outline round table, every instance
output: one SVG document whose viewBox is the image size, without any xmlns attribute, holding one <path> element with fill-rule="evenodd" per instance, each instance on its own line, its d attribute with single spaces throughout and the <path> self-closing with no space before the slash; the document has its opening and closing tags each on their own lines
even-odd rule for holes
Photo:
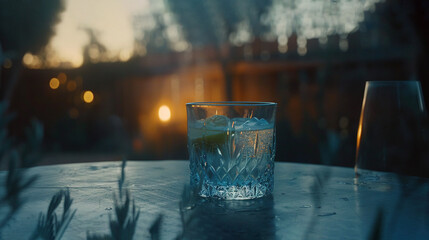
<svg viewBox="0 0 429 240">
<path fill-rule="evenodd" d="M 197 198 L 182 197 L 183 188 L 189 181 L 189 172 L 188 161 L 128 161 L 126 168 L 126 182 L 124 186 L 130 193 L 140 211 L 140 215 L 134 239 L 150 239 L 149 227 L 160 213 L 164 216 L 161 225 L 161 239 L 173 239 L 182 232 L 187 239 L 368 239 L 374 229 L 380 230 L 384 239 L 429 239 L 429 179 L 413 177 L 399 177 L 393 174 L 370 171 L 356 180 L 353 169 L 319 165 L 277 162 L 275 168 L 275 185 L 273 195 L 262 199 L 238 201 L 219 201 Z M 85 239 L 88 231 L 92 233 L 105 234 L 109 233 L 109 215 L 115 216 L 113 195 L 118 189 L 118 180 L 121 170 L 121 162 L 99 162 L 94 163 L 66 164 L 34 167 L 28 170 L 28 175 L 39 175 L 37 182 L 24 193 L 28 201 L 2 231 L 0 239 L 27 239 L 36 227 L 39 213 L 46 212 L 51 196 L 61 189 L 68 188 L 73 199 L 72 209 L 78 209 L 62 239 Z M 0 174 L 0 197 L 4 194 L 4 183 L 6 174 L 3 170 Z M 0 208 L 0 214 L 5 214 L 5 208 Z M 187 223 L 183 227 L 182 218 Z M 178 208 L 182 201 L 182 209 Z M 376 220 L 379 213 L 381 217 Z"/>
</svg>

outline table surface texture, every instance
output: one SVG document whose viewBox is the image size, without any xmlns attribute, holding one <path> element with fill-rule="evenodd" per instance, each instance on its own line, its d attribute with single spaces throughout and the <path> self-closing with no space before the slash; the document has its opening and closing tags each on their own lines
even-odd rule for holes
<svg viewBox="0 0 429 240">
<path fill-rule="evenodd" d="M 161 226 L 161 239 L 173 239 L 180 234 L 187 239 L 368 239 L 374 229 L 381 230 L 381 239 L 429 239 L 429 179 L 413 177 L 401 177 L 394 174 L 370 171 L 356 179 L 354 169 L 319 165 L 277 162 L 275 166 L 275 184 L 272 196 L 254 200 L 232 201 L 224 201 L 195 198 L 182 193 L 189 182 L 189 161 L 166 161 L 128 161 L 125 170 L 125 186 L 140 212 L 134 239 L 150 239 L 149 228 L 159 214 L 163 215 Z M 109 215 L 115 216 L 113 194 L 118 192 L 118 179 L 121 174 L 121 162 L 98 162 L 94 163 L 66 164 L 35 167 L 27 170 L 26 176 L 39 175 L 36 183 L 23 193 L 26 201 L 21 209 L 0 233 L 0 239 L 27 239 L 35 229 L 40 212 L 46 213 L 51 197 L 60 190 L 68 188 L 73 199 L 72 209 L 78 209 L 62 239 L 86 239 L 87 233 L 105 234 L 109 233 Z M 5 185 L 6 171 L 0 172 L 0 186 Z M 0 216 L 6 214 L 7 209 L 0 206 Z M 4 195 L 6 189 L 0 188 L 0 197 Z"/>
</svg>

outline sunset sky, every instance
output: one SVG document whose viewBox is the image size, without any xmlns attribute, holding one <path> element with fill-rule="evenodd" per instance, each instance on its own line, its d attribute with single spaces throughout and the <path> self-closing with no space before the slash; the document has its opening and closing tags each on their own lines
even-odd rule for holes
<svg viewBox="0 0 429 240">
<path fill-rule="evenodd" d="M 151 5 L 149 0 L 125 0 L 121 1 L 117 0 L 69 0 L 65 2 L 65 10 L 61 15 L 61 21 L 56 27 L 56 34 L 51 40 L 50 45 L 61 62 L 69 62 L 74 66 L 80 66 L 84 60 L 82 54 L 83 48 L 89 41 L 88 35 L 82 28 L 90 28 L 96 31 L 100 42 L 104 45 L 112 55 L 116 55 L 123 51 L 131 52 L 133 49 L 134 35 L 132 27 L 132 16 L 138 13 L 141 14 L 150 10 Z"/>
<path fill-rule="evenodd" d="M 61 21 L 56 26 L 56 34 L 51 40 L 48 46 L 56 62 L 73 67 L 79 67 L 83 62 L 83 49 L 89 42 L 89 35 L 84 29 L 92 29 L 96 34 L 98 41 L 106 47 L 109 58 L 113 61 L 119 59 L 126 62 L 134 51 L 134 40 L 140 37 L 142 25 L 146 30 L 156 27 L 151 15 L 156 12 L 171 20 L 165 23 L 167 26 L 165 36 L 169 39 L 172 49 L 180 51 L 186 48 L 173 46 L 177 43 L 186 46 L 183 36 L 177 37 L 177 22 L 171 16 L 164 0 L 65 0 L 65 9 L 60 16 Z M 359 22 L 363 21 L 365 11 L 369 10 L 373 11 L 376 2 L 381 0 L 345 0 L 333 2 L 329 0 L 303 0 L 299 1 L 273 0 L 271 6 L 267 6 L 266 12 L 262 15 L 260 20 L 261 24 L 266 25 L 271 29 L 271 39 L 277 39 L 279 46 L 279 51 L 283 53 L 287 52 L 287 42 L 292 33 L 297 33 L 299 49 L 304 56 L 306 52 L 306 39 L 317 38 L 322 42 L 326 41 L 326 36 L 332 34 L 340 34 L 343 39 L 339 46 L 342 50 L 347 51 L 347 35 L 357 29 Z M 229 38 L 232 44 L 242 44 L 253 40 L 253 36 L 249 18 L 251 13 L 241 10 L 253 2 L 244 2 L 239 4 L 241 9 L 234 9 L 242 19 L 237 25 L 232 26 L 235 31 Z M 138 27 L 140 32 L 136 32 L 133 28 L 133 18 L 138 15 L 145 17 Z M 215 12 L 207 18 L 214 18 L 223 13 Z"/>
</svg>

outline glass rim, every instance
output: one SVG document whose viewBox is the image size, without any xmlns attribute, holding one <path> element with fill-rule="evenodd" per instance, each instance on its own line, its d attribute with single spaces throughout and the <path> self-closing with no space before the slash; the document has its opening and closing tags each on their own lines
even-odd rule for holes
<svg viewBox="0 0 429 240">
<path fill-rule="evenodd" d="M 416 80 L 406 80 L 394 81 L 388 80 L 390 81 L 366 81 L 367 84 L 373 85 L 377 85 L 398 84 L 398 85 L 405 84 L 419 84 L 420 82 Z"/>
<path fill-rule="evenodd" d="M 247 101 L 219 101 L 217 102 L 194 102 L 186 103 L 186 106 L 199 107 L 218 106 L 275 106 L 278 104 L 274 102 L 267 102 Z"/>
</svg>

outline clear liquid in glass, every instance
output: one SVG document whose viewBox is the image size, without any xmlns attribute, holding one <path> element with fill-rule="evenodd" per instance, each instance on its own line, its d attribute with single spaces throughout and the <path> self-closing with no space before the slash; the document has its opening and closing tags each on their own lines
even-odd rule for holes
<svg viewBox="0 0 429 240">
<path fill-rule="evenodd" d="M 273 184 L 275 145 L 274 126 L 263 119 L 251 118 L 237 118 L 230 120 L 225 117 L 216 115 L 211 118 L 197 122 L 188 127 L 188 145 L 190 156 L 191 180 L 191 186 L 198 191 L 199 195 L 205 197 L 215 197 L 223 199 L 251 199 L 264 196 L 272 192 Z"/>
</svg>

